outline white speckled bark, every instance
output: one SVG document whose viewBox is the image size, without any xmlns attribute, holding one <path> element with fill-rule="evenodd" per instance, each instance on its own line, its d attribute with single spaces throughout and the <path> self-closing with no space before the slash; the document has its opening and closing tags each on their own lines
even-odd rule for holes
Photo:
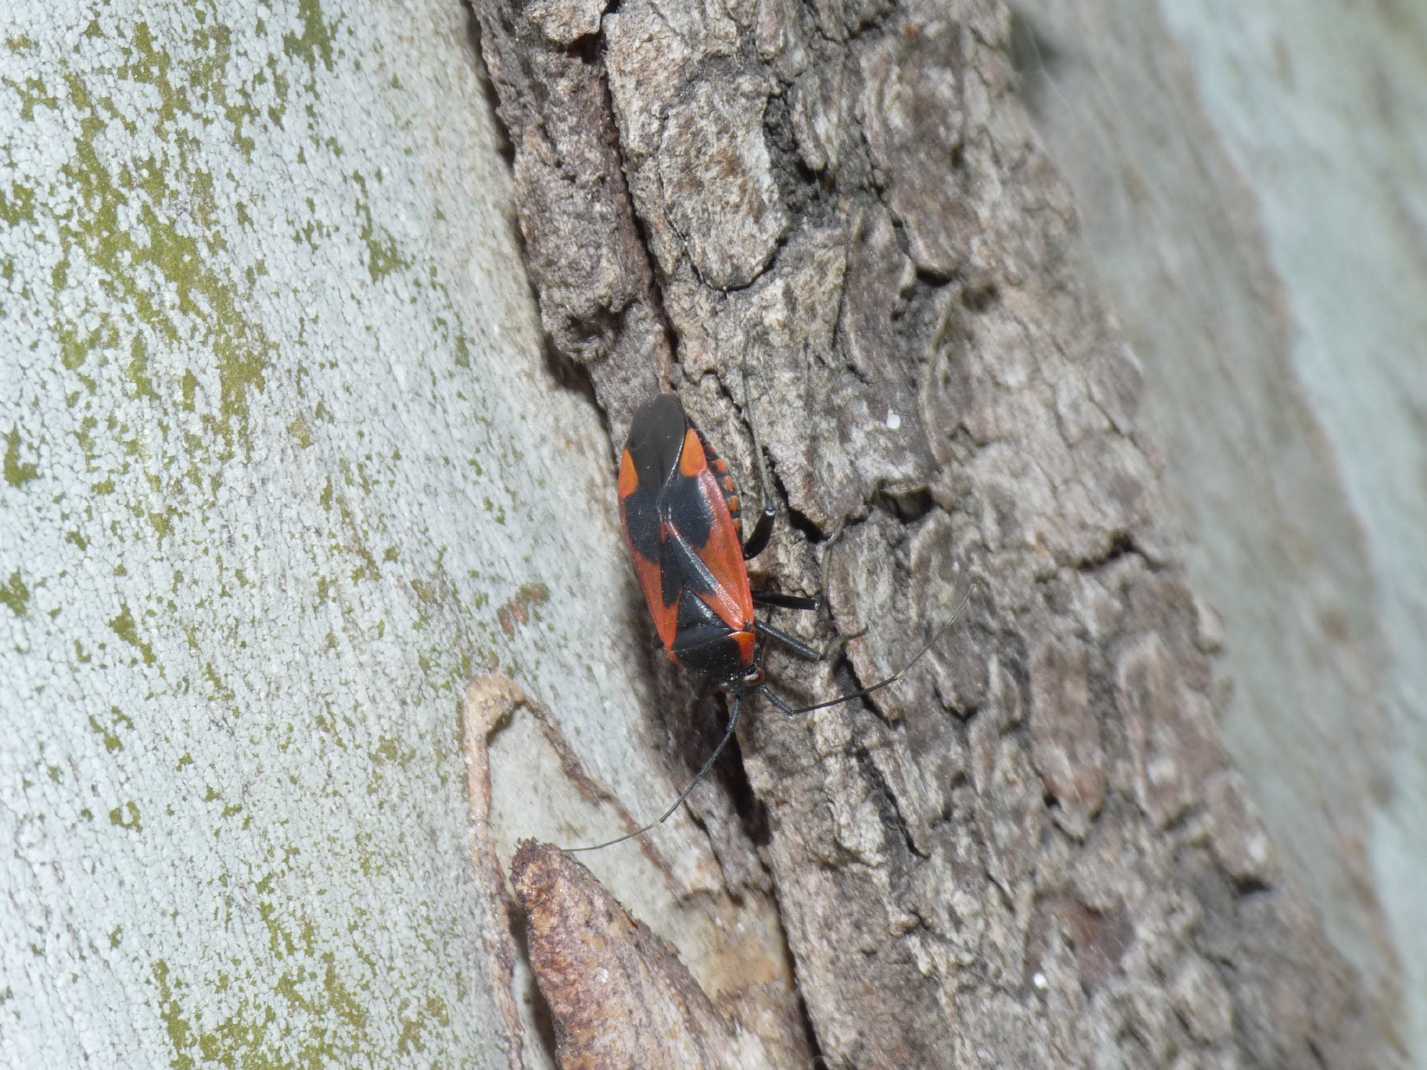
<svg viewBox="0 0 1427 1070">
<path fill-rule="evenodd" d="M 476 69 L 467 11 L 457 2 L 328 8 L 313 0 L 248 10 L 181 3 L 95 5 L 20 1 L 0 21 L 0 673 L 0 1062 L 7 1066 L 506 1066 L 505 1041 L 492 1005 L 467 848 L 467 803 L 457 733 L 463 682 L 475 670 L 500 665 L 559 715 L 619 722 L 637 706 L 629 581 L 612 516 L 609 443 L 589 404 L 551 381 L 508 215 L 509 185 Z M 624 794 L 612 752 L 581 755 Z"/>
</svg>

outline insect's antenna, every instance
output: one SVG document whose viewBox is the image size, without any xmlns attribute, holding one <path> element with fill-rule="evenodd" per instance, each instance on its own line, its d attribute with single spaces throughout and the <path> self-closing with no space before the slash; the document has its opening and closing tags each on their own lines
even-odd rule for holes
<svg viewBox="0 0 1427 1070">
<path fill-rule="evenodd" d="M 759 472 L 760 492 L 760 503 L 765 513 L 775 511 L 771 501 L 769 487 L 770 486 L 764 453 L 758 436 L 756 422 L 753 418 L 746 349 L 742 361 L 742 374 L 744 390 L 744 404 L 745 420 L 749 428 Z"/>
<path fill-rule="evenodd" d="M 593 845 L 562 848 L 567 853 L 572 853 L 599 850 L 637 837 L 662 823 L 673 814 L 697 785 L 711 769 L 722 751 L 733 737 L 741 709 L 740 695 L 730 691 L 730 717 L 728 725 L 721 740 L 690 783 L 658 818 L 627 834 L 608 841 Z"/>
<path fill-rule="evenodd" d="M 765 691 L 773 703 L 785 714 L 793 715 L 806 713 L 835 706 L 870 695 L 899 681 L 936 645 L 961 616 L 969 601 L 970 593 L 969 588 L 958 604 L 951 617 L 939 626 L 931 638 L 901 668 L 886 678 L 868 686 L 836 698 L 802 707 L 791 707 L 769 689 Z"/>
</svg>

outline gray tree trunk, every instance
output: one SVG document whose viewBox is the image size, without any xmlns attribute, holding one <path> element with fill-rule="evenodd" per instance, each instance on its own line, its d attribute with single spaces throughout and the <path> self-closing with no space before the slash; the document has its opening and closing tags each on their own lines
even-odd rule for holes
<svg viewBox="0 0 1427 1070">
<path fill-rule="evenodd" d="M 550 1022 L 533 988 L 568 963 L 567 993 L 614 992 L 594 957 L 549 958 L 545 937 L 607 939 L 635 1009 L 710 1065 L 961 1066 L 1391 1066 L 1370 1007 L 1292 890 L 1218 741 L 1215 617 L 1187 590 L 1148 444 L 1136 428 L 1139 376 L 1072 255 L 1073 212 L 1017 97 L 1007 13 L 997 5 L 718 4 L 481 3 L 481 32 L 455 2 L 334 10 L 311 0 L 243 14 L 177 4 L 70 6 L 21 0 L 0 35 L 0 692 L 0 890 L 0 1063 L 18 1066 L 549 1066 L 572 1021 Z M 759 703 L 717 779 L 647 840 L 583 858 L 653 940 L 562 855 L 527 851 L 516 879 L 531 925 L 511 915 L 505 875 L 521 836 L 568 844 L 604 839 L 659 811 L 705 754 L 720 715 L 658 658 L 620 543 L 609 460 L 636 402 L 670 384 L 741 474 L 752 470 L 739 367 L 745 358 L 780 501 L 791 515 L 758 571 L 791 592 L 827 588 L 832 620 L 785 622 L 808 642 L 849 641 L 828 667 L 769 663 L 792 696 L 813 700 L 880 677 L 903 662 L 969 592 L 968 611 L 906 681 L 866 701 L 788 721 Z M 509 145 L 491 124 L 476 43 L 495 83 Z M 608 427 L 574 382 L 587 372 Z"/>
<path fill-rule="evenodd" d="M 1387 1066 L 1401 1056 L 1286 876 L 1220 743 L 1212 658 L 1222 645 L 1217 617 L 1189 591 L 1152 447 L 1137 428 L 1142 376 L 1074 255 L 1074 207 L 1034 136 L 1017 87 L 1011 19 L 1000 4 L 815 5 L 624 2 L 615 10 L 573 1 L 481 5 L 482 44 L 514 151 L 517 205 L 544 324 L 558 351 L 586 367 L 619 442 L 635 403 L 659 383 L 676 387 L 698 423 L 751 470 L 738 411 L 745 359 L 779 494 L 794 520 L 765 567 L 787 591 L 825 587 L 846 654 L 826 670 L 773 662 L 778 677 L 809 698 L 880 678 L 903 662 L 969 590 L 969 612 L 906 681 L 868 700 L 790 721 L 760 708 L 739 734 L 750 797 L 737 824 L 712 790 L 694 797 L 729 888 L 775 894 L 816 1050 L 837 1066 Z M 643 865 L 679 866 L 662 835 L 620 850 Z M 692 769 L 706 736 L 681 748 Z"/>
</svg>

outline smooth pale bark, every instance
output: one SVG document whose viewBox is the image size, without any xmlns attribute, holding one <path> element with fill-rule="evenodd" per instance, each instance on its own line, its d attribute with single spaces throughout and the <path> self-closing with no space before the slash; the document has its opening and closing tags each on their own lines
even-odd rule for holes
<svg viewBox="0 0 1427 1070">
<path fill-rule="evenodd" d="M 510 215 L 510 185 L 464 7 L 459 2 L 343 9 L 307 2 L 245 11 L 188 4 L 7 3 L 0 52 L 0 713 L 0 1062 L 7 1066 L 507 1066 L 510 1049 L 488 940 L 504 914 L 471 868 L 459 714 L 468 676 L 499 665 L 610 750 L 585 749 L 586 760 L 634 799 L 670 792 L 654 747 L 603 731 L 649 708 L 632 585 L 616 531 L 608 440 L 591 405 L 549 373 Z"/>
</svg>

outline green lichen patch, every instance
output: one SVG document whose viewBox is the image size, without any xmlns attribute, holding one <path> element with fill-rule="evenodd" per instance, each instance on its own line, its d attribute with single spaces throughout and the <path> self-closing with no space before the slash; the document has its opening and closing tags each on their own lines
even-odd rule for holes
<svg viewBox="0 0 1427 1070">
<path fill-rule="evenodd" d="M 149 970 L 156 990 L 158 1014 L 166 1029 L 172 1057 L 168 1065 L 176 1070 L 198 1070 L 202 1067 L 222 1067 L 231 1070 L 308 1070 L 349 1065 L 353 1054 L 370 1049 L 368 1033 L 369 1013 L 337 967 L 335 953 L 326 951 L 283 969 L 271 986 L 271 998 L 260 993 L 233 999 L 242 982 L 221 970 L 211 982 L 202 986 L 185 981 L 165 959 L 155 960 Z M 207 1007 L 216 996 L 227 1011 L 211 1023 L 190 1007 Z M 446 1024 L 449 1019 L 443 1003 L 437 1008 L 430 996 L 423 1006 L 426 1018 Z"/>
<path fill-rule="evenodd" d="M 12 227 L 24 222 L 33 222 L 35 217 L 34 210 L 34 189 L 20 183 L 14 183 L 8 196 L 4 189 L 0 189 L 0 221 Z"/>
<path fill-rule="evenodd" d="M 449 1015 L 444 1001 L 435 995 L 430 995 L 416 1007 L 412 1013 L 406 1013 L 410 1003 L 406 1002 L 402 1003 L 401 1032 L 398 1042 L 398 1050 L 402 1055 L 425 1051 L 424 1033 L 431 1028 L 433 1023 L 443 1026 L 449 1025 Z"/>
<path fill-rule="evenodd" d="M 38 77 L 26 77 L 22 82 L 14 82 L 4 78 L 3 83 L 16 92 L 21 102 L 21 119 L 27 123 L 34 122 L 36 106 L 42 106 L 53 109 L 59 107 L 59 98 L 48 90 L 45 85 Z"/>
<path fill-rule="evenodd" d="M 319 58 L 330 73 L 333 69 L 333 28 L 328 26 L 319 0 L 299 0 L 299 14 L 303 29 L 300 35 L 287 34 L 283 39 L 284 48 L 288 55 L 305 61 L 314 68 Z"/>
<path fill-rule="evenodd" d="M 381 571 L 376 558 L 366 541 L 364 524 L 359 523 L 358 519 L 345 500 L 338 498 L 337 503 L 343 526 L 347 535 L 347 542 L 334 542 L 332 547 L 334 551 L 347 553 L 355 557 L 358 563 L 353 569 L 350 575 L 353 583 L 380 580 Z"/>
<path fill-rule="evenodd" d="M 39 471 L 37 465 L 21 460 L 22 442 L 18 428 L 14 428 L 5 435 L 6 446 L 3 463 L 4 477 L 8 485 L 18 488 L 39 477 Z"/>
<path fill-rule="evenodd" d="M 317 928 L 310 918 L 298 914 L 294 928 L 291 911 L 283 909 L 283 905 L 269 895 L 265 895 L 258 903 L 259 915 L 269 934 L 269 950 L 277 960 L 285 960 L 299 955 L 310 958 L 314 955 Z M 271 891 L 273 883 L 271 874 L 256 886 L 260 894 Z"/>
<path fill-rule="evenodd" d="M 136 624 L 132 613 L 126 603 L 118 616 L 109 622 L 109 627 L 119 638 L 139 652 L 145 665 L 153 665 L 156 661 L 156 657 L 150 644 L 141 639 L 138 634 Z"/>
<path fill-rule="evenodd" d="M 121 78 L 151 85 L 159 91 L 160 107 L 157 117 L 160 131 L 179 111 L 192 112 L 185 89 L 175 86 L 171 78 L 173 60 L 168 52 L 157 47 L 148 23 L 141 20 L 135 28 L 131 40 L 133 61 L 120 68 L 119 73 Z"/>
<path fill-rule="evenodd" d="M 110 810 L 108 815 L 111 825 L 130 831 L 137 832 L 142 831 L 141 817 L 139 808 L 135 802 L 129 801 Z"/>
<path fill-rule="evenodd" d="M 154 401 L 160 400 L 149 376 L 149 368 L 147 348 L 142 335 L 135 334 L 130 345 L 131 359 L 127 370 L 129 379 L 138 397 Z"/>
<path fill-rule="evenodd" d="M 360 172 L 354 172 L 350 177 L 361 193 L 356 202 L 356 210 L 361 219 L 359 235 L 368 252 L 367 264 L 371 281 L 375 284 L 394 272 L 412 267 L 411 262 L 400 254 L 395 239 L 375 222 L 368 198 L 367 180 Z"/>
<path fill-rule="evenodd" d="M 207 1030 L 198 1028 L 179 999 L 187 985 L 172 976 L 166 962 L 158 959 L 151 970 L 159 992 L 159 1014 L 166 1027 L 174 1056 L 169 1065 L 174 1070 L 194 1070 L 201 1066 L 216 1066 L 237 1070 L 275 1070 L 303 1065 L 322 1066 L 322 1061 L 301 1063 L 288 1057 L 278 1045 L 281 1031 L 276 1010 L 270 1006 L 262 1006 L 243 1001 L 238 1010 Z"/>
<path fill-rule="evenodd" d="M 407 765 L 416 755 L 408 748 L 403 748 L 396 738 L 389 736 L 383 736 L 378 740 L 378 745 L 372 753 L 372 760 L 373 764 L 393 763 L 402 766 Z"/>
<path fill-rule="evenodd" d="M 123 743 L 119 733 L 120 729 L 129 730 L 133 729 L 133 720 L 116 706 L 110 706 L 111 717 L 108 724 L 103 723 L 96 717 L 92 715 L 87 719 L 91 729 L 102 738 L 106 750 L 111 754 L 123 750 Z"/>
<path fill-rule="evenodd" d="M 5 605 L 16 617 L 23 617 L 27 615 L 30 592 L 19 571 L 15 569 L 3 586 L 0 586 L 0 604 Z"/>
<path fill-rule="evenodd" d="M 185 411 L 191 412 L 195 410 L 195 401 L 199 383 L 197 378 L 192 371 L 186 369 L 181 378 L 181 404 Z"/>
<path fill-rule="evenodd" d="M 310 448 L 313 443 L 313 438 L 311 428 L 306 419 L 298 415 L 288 426 L 288 430 L 300 448 L 305 449 Z"/>
<path fill-rule="evenodd" d="M 206 421 L 223 438 L 226 459 L 249 434 L 251 397 L 266 388 L 266 372 L 274 347 L 261 326 L 244 315 L 241 297 L 208 258 L 222 252 L 224 243 L 213 216 L 213 179 L 209 173 L 186 163 L 186 152 L 160 161 L 150 154 L 131 163 L 109 163 L 96 148 L 109 120 L 80 77 L 69 75 L 70 101 L 85 115 L 72 157 L 60 170 L 81 198 L 83 209 L 58 219 L 64 262 L 70 262 L 78 251 L 101 271 L 106 291 L 130 305 L 135 319 L 151 327 L 170 343 L 186 343 L 194 329 L 201 330 L 218 382 L 218 411 Z M 138 60 L 127 69 L 130 76 L 156 84 L 166 105 L 157 118 L 161 128 L 165 114 L 189 109 L 187 92 L 172 81 L 172 63 L 156 49 L 147 27 L 141 23 L 134 34 Z M 153 379 L 145 344 L 137 335 L 131 349 L 127 372 L 137 396 L 157 401 L 162 389 Z M 117 337 L 82 336 L 61 324 L 62 361 L 68 370 L 77 370 L 97 344 L 116 345 Z M 193 410 L 200 380 L 190 369 L 180 380 L 183 407 Z M 154 290 L 145 267 L 154 269 L 165 286 L 177 293 L 177 316 L 167 310 L 168 297 Z M 202 226 L 201 235 L 189 232 L 195 224 Z"/>
<path fill-rule="evenodd" d="M 157 538 L 162 539 L 171 535 L 174 519 L 178 511 L 170 509 L 162 512 L 151 511 L 146 514 Z"/>
</svg>

